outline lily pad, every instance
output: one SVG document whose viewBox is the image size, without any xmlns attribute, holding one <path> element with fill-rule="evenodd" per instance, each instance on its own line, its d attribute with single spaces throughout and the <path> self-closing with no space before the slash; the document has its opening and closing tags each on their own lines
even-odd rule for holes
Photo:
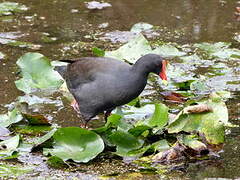
<svg viewBox="0 0 240 180">
<path fill-rule="evenodd" d="M 96 157 L 98 154 L 102 152 L 104 148 L 104 144 L 103 141 L 100 136 L 93 132 L 94 131 L 89 131 L 89 130 L 76 127 L 68 127 L 66 128 L 61 128 L 56 131 L 53 137 L 55 142 L 56 143 L 52 146 L 55 148 L 49 150 L 49 152 L 52 156 L 56 156 L 60 158 L 65 161 L 71 159 L 76 162 L 83 162 L 85 163 Z"/>
<path fill-rule="evenodd" d="M 183 137 L 179 138 L 179 142 L 192 149 L 198 153 L 199 154 L 201 154 L 201 152 L 206 150 L 207 151 L 208 151 L 207 148 L 207 146 L 196 138 L 194 135 L 184 135 L 186 136 L 181 136 Z"/>
<path fill-rule="evenodd" d="M 1 3 L 0 4 L 0 16 L 5 15 L 11 15 L 16 12 L 20 12 L 25 11 L 28 9 L 25 5 L 22 5 L 18 3 L 12 2 L 3 2 Z"/>
<path fill-rule="evenodd" d="M 146 104 L 146 105 L 139 108 L 132 106 L 125 106 L 127 107 L 123 108 L 124 118 L 127 119 L 131 120 L 138 121 L 142 120 L 147 119 L 154 113 L 154 109 L 155 105 L 153 104 Z"/>
<path fill-rule="evenodd" d="M 177 48 L 171 45 L 166 44 L 161 46 L 160 46 L 153 50 L 153 53 L 161 55 L 163 57 L 173 57 L 182 56 L 186 55 L 186 53 L 178 50 Z"/>
<path fill-rule="evenodd" d="M 230 48 L 228 47 L 232 44 L 230 43 L 223 42 L 219 42 L 217 43 L 212 43 L 214 44 L 208 43 L 203 43 L 195 44 L 194 46 L 204 51 L 210 55 L 210 56 L 219 58 L 223 59 L 236 58 L 240 58 L 240 50 L 238 49 Z"/>
<path fill-rule="evenodd" d="M 14 151 L 15 152 L 16 151 L 19 144 L 20 136 L 18 135 L 15 136 L 7 140 L 0 142 L 0 158 L 4 158 L 12 155 Z"/>
<path fill-rule="evenodd" d="M 224 102 L 220 101 L 216 102 L 211 99 L 209 99 L 209 100 L 201 102 L 198 103 L 201 104 L 205 104 L 213 110 L 208 112 L 202 113 L 183 113 L 187 111 L 184 108 L 178 115 L 170 124 L 169 122 L 168 131 L 170 133 L 177 133 L 181 131 L 190 132 L 196 131 L 201 133 L 204 134 L 208 142 L 212 144 L 219 144 L 224 142 L 224 125 L 227 125 L 228 121 L 228 111 L 226 106 Z"/>
<path fill-rule="evenodd" d="M 21 72 L 22 78 L 19 80 L 15 81 L 16 87 L 20 90 L 26 93 L 30 93 L 37 90 L 38 89 L 56 89 L 60 87 L 62 85 L 63 81 L 59 74 L 55 71 L 53 69 L 48 58 L 39 53 L 26 53 L 26 54 L 19 58 L 17 62 L 17 65 L 21 68 Z"/>
<path fill-rule="evenodd" d="M 0 126 L 0 140 L 10 139 L 9 138 L 9 136 L 11 133 L 7 128 Z"/>
<path fill-rule="evenodd" d="M 116 154 L 122 156 L 126 157 L 127 156 L 132 156 L 129 154 L 127 154 L 131 151 L 136 150 L 142 147 L 144 141 L 141 140 L 137 138 L 131 134 L 127 132 L 123 131 L 117 131 L 113 133 L 112 133 L 109 138 L 112 144 L 116 145 L 117 147 L 117 149 Z"/>
<path fill-rule="evenodd" d="M 6 114 L 0 115 L 0 126 L 2 127 L 6 127 L 10 126 L 10 125 L 18 122 L 22 120 L 23 118 L 20 112 L 16 109 L 15 109 L 11 111 L 10 111 Z"/>
<path fill-rule="evenodd" d="M 148 30 L 153 28 L 153 25 L 147 23 L 141 22 L 138 23 L 133 25 L 130 31 L 135 33 L 139 33 L 143 31 Z"/>
<path fill-rule="evenodd" d="M 54 128 L 53 129 L 43 136 L 42 137 L 38 137 L 33 141 L 34 147 L 38 146 L 50 139 L 54 134 L 57 130 L 58 129 Z"/>
<path fill-rule="evenodd" d="M 114 51 L 106 51 L 105 53 L 105 57 L 109 57 L 122 60 L 125 60 L 131 63 L 135 63 L 139 58 L 146 54 L 150 53 L 152 50 L 150 45 L 149 44 L 149 43 L 142 34 L 139 34 L 137 37 L 131 40 L 126 44 L 125 44 L 118 49 Z"/>
<path fill-rule="evenodd" d="M 154 113 L 150 119 L 149 119 L 147 124 L 151 127 L 155 127 L 155 126 L 159 128 L 157 129 L 161 129 L 167 124 L 168 120 L 168 110 L 169 110 L 167 106 L 163 104 L 155 104 L 155 109 Z"/>
<path fill-rule="evenodd" d="M 27 167 L 23 167 L 23 165 L 15 165 L 17 164 L 12 165 L 8 165 L 4 163 L 1 163 L 0 166 L 0 177 L 4 179 L 6 178 L 7 179 L 16 179 L 20 176 L 24 174 L 28 173 L 34 170 L 34 167 L 30 167 L 29 164 Z"/>
</svg>

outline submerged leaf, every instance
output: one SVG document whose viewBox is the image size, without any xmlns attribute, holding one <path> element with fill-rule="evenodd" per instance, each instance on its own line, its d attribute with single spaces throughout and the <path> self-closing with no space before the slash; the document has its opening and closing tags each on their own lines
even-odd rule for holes
<svg viewBox="0 0 240 180">
<path fill-rule="evenodd" d="M 44 115 L 40 114 L 29 114 L 23 113 L 23 115 L 22 113 L 23 117 L 27 119 L 30 125 L 50 125 L 50 122 L 49 121 Z"/>
<path fill-rule="evenodd" d="M 11 2 L 3 2 L 1 3 L 0 4 L 0 16 L 3 15 L 11 15 L 15 12 L 20 12 L 24 11 L 28 9 L 25 5 L 20 5 L 19 3 Z"/>
<path fill-rule="evenodd" d="M 49 152 L 52 156 L 56 156 L 60 158 L 65 161 L 71 159 L 76 162 L 85 162 L 85 163 L 96 157 L 98 154 L 102 152 L 104 148 L 104 144 L 102 139 L 101 139 L 99 135 L 98 135 L 92 131 L 89 131 L 89 130 L 76 127 L 69 127 L 65 128 L 61 128 L 56 131 L 53 137 L 55 142 L 54 147 L 53 149 L 49 149 Z"/>
<path fill-rule="evenodd" d="M 20 90 L 26 92 L 24 93 L 29 93 L 34 91 L 37 89 L 47 89 L 51 88 L 54 89 L 59 88 L 62 84 L 63 83 L 62 79 L 59 74 L 55 71 L 53 69 L 48 58 L 39 53 L 26 53 L 26 54 L 19 58 L 17 62 L 17 65 L 21 68 L 21 72 L 22 78 L 19 80 L 15 81 L 16 87 Z"/>
</svg>

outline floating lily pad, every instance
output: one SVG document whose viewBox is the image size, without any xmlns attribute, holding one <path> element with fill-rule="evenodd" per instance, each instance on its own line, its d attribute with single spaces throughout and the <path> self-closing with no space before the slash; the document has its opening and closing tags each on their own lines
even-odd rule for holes
<svg viewBox="0 0 240 180">
<path fill-rule="evenodd" d="M 168 131 L 170 133 L 177 133 L 181 131 L 190 132 L 196 131 L 201 133 L 204 134 L 208 142 L 212 144 L 219 144 L 224 142 L 224 125 L 227 125 L 228 121 L 228 111 L 226 106 L 224 102 L 220 101 L 216 102 L 214 100 L 210 99 L 208 100 L 203 102 L 199 102 L 199 104 L 205 104 L 211 108 L 213 110 L 204 113 L 200 112 L 201 113 L 183 113 L 187 111 L 185 109 L 179 113 L 177 117 L 170 123 L 169 122 Z"/>
<path fill-rule="evenodd" d="M 56 156 L 60 158 L 65 161 L 71 159 L 76 162 L 85 162 L 85 163 L 96 157 L 98 154 L 102 152 L 104 148 L 104 144 L 102 139 L 101 139 L 99 135 L 98 135 L 92 131 L 85 129 L 74 127 L 68 127 L 66 128 L 61 128 L 56 131 L 53 137 L 55 142 L 56 143 L 52 146 L 55 147 L 53 149 L 49 149 L 49 152 L 52 156 Z"/>
<path fill-rule="evenodd" d="M 204 150 L 205 151 L 206 151 L 207 154 L 209 152 L 206 145 L 200 141 L 193 135 L 185 135 L 186 136 L 182 136 L 181 138 L 179 138 L 180 143 L 181 143 L 189 148 L 190 148 L 196 152 L 194 153 L 201 154 L 202 154 Z"/>
<path fill-rule="evenodd" d="M 7 140 L 0 142 L 0 158 L 4 158 L 12 155 L 14 151 L 15 152 L 16 151 L 19 144 L 20 136 L 18 135 L 15 136 Z"/>
<path fill-rule="evenodd" d="M 219 42 L 217 43 L 212 43 L 214 44 L 207 43 L 203 43 L 195 44 L 194 46 L 204 51 L 210 55 L 210 56 L 220 58 L 222 59 L 237 58 L 239 59 L 240 57 L 240 50 L 238 49 L 230 48 L 228 47 L 232 44 L 231 43 Z"/>
<path fill-rule="evenodd" d="M 136 150 L 142 147 L 144 141 L 141 140 L 137 138 L 131 134 L 127 132 L 123 131 L 117 131 L 113 133 L 112 133 L 109 138 L 112 144 L 116 145 L 117 147 L 116 155 L 117 154 L 121 156 L 130 156 L 130 154 L 127 154 L 131 151 Z"/>
<path fill-rule="evenodd" d="M 130 31 L 135 33 L 139 33 L 143 31 L 148 30 L 153 28 L 153 25 L 147 23 L 141 22 L 138 23 L 133 25 Z"/>
<path fill-rule="evenodd" d="M 144 55 L 149 53 L 152 52 L 151 46 L 150 46 L 148 41 L 146 40 L 142 34 L 138 34 L 140 35 L 131 40 L 126 44 L 122 46 L 118 49 L 114 51 L 106 51 L 105 53 L 105 57 L 109 57 L 122 60 L 125 60 L 131 63 L 135 63 L 138 59 Z"/>
<path fill-rule="evenodd" d="M 154 113 L 154 109 L 155 105 L 153 104 L 149 104 L 145 105 L 139 108 L 132 106 L 125 106 L 127 107 L 123 108 L 124 118 L 126 119 L 135 120 L 133 121 L 138 121 L 142 120 L 147 119 Z"/>
<path fill-rule="evenodd" d="M 5 127 L 0 126 L 0 140 L 4 140 L 9 139 L 9 135 L 12 133 Z"/>
<path fill-rule="evenodd" d="M 159 128 L 157 129 L 161 129 L 167 124 L 168 120 L 168 112 L 169 108 L 166 105 L 162 104 L 155 104 L 155 110 L 153 115 L 152 116 L 148 121 L 147 125 L 149 125 L 151 127 L 155 127 L 155 126 Z"/>
<path fill-rule="evenodd" d="M 2 127 L 6 127 L 10 126 L 10 125 L 18 122 L 22 120 L 23 118 L 20 112 L 16 109 L 15 109 L 11 111 L 10 111 L 6 114 L 0 115 L 0 126 Z"/>
<path fill-rule="evenodd" d="M 19 80 L 15 81 L 15 83 L 18 89 L 25 92 L 26 93 L 30 93 L 37 90 L 38 89 L 56 89 L 60 87 L 62 85 L 63 81 L 59 74 L 55 71 L 53 69 L 48 58 L 47 58 L 41 54 L 37 53 L 26 53 L 26 54 L 19 58 L 17 62 L 17 65 L 21 68 L 21 72 L 22 78 Z"/>
<path fill-rule="evenodd" d="M 186 53 L 178 50 L 177 48 L 171 45 L 166 44 L 164 45 L 158 46 L 157 48 L 153 50 L 153 53 L 161 55 L 163 57 L 171 57 L 182 56 L 186 55 Z"/>
<path fill-rule="evenodd" d="M 6 178 L 6 179 L 10 178 L 8 179 L 13 179 L 17 178 L 22 175 L 30 172 L 33 171 L 34 167 L 30 167 L 29 164 L 27 167 L 23 167 L 23 165 L 19 165 L 13 164 L 15 165 L 9 165 L 1 163 L 0 166 L 0 177 L 4 179 Z"/>
<path fill-rule="evenodd" d="M 58 129 L 54 128 L 46 134 L 44 136 L 35 138 L 33 142 L 34 146 L 35 147 L 36 147 L 42 144 L 51 138 L 57 130 Z"/>
<path fill-rule="evenodd" d="M 20 3 L 10 2 L 4 2 L 0 3 L 0 16 L 5 15 L 12 15 L 13 13 L 26 11 L 28 8 L 24 5 L 18 4 Z"/>
</svg>

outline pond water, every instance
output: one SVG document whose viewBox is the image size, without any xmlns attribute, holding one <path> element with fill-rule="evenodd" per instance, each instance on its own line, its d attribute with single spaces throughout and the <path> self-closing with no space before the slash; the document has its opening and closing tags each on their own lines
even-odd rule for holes
<svg viewBox="0 0 240 180">
<path fill-rule="evenodd" d="M 157 26 L 160 30 L 157 35 L 153 35 L 150 39 L 156 39 L 160 41 L 171 42 L 177 42 L 179 45 L 200 42 L 216 42 L 223 41 L 232 43 L 234 47 L 239 48 L 240 43 L 235 40 L 240 37 L 240 18 L 236 14 L 235 8 L 240 5 L 240 1 L 234 0 L 184 0 L 180 1 L 174 0 L 141 0 L 129 0 L 107 1 L 113 6 L 100 9 L 87 9 L 85 1 L 79 0 L 73 0 L 69 1 L 65 0 L 37 1 L 31 0 L 18 0 L 17 2 L 25 5 L 29 9 L 20 13 L 14 13 L 8 16 L 0 16 L 0 52 L 6 56 L 2 59 L 0 58 L 0 80 L 1 84 L 0 89 L 0 115 L 7 111 L 6 105 L 11 103 L 22 93 L 16 89 L 14 82 L 17 78 L 18 69 L 15 63 L 20 56 L 27 52 L 39 52 L 53 60 L 91 55 L 91 47 L 98 47 L 108 50 L 120 45 L 110 41 L 120 41 L 129 37 L 126 31 L 129 31 L 133 25 L 139 22 L 145 22 Z M 240 178 L 240 129 L 237 127 L 227 129 L 226 143 L 220 155 L 220 157 L 212 160 L 189 164 L 182 170 L 173 171 L 169 176 L 136 174 L 131 176 L 128 174 L 131 170 L 124 169 L 124 164 L 117 161 L 94 165 L 97 166 L 105 166 L 110 169 L 110 174 L 105 170 L 99 170 L 97 175 L 114 174 L 114 166 L 120 166 L 116 173 L 122 173 L 119 177 L 115 176 L 111 178 L 124 179 L 129 176 L 136 179 L 155 179 L 159 178 L 168 179 L 179 179 L 230 178 L 228 179 Z M 233 96 L 227 103 L 229 109 L 230 121 L 234 124 L 240 125 L 240 89 L 235 87 L 227 89 L 232 91 Z M 80 123 L 76 114 L 66 102 L 64 102 L 65 106 L 53 117 L 57 118 L 57 123 L 66 126 L 76 126 Z M 16 40 L 35 44 L 29 48 L 10 45 L 5 43 L 6 40 Z M 236 75 L 240 76 L 239 68 L 233 62 L 233 67 L 236 71 Z M 87 179 L 90 177 L 87 175 L 97 171 L 93 170 L 85 173 Z M 216 81 L 222 81 L 220 76 Z M 93 180 L 97 176 L 90 176 Z M 65 176 L 70 175 L 60 172 Z M 105 37 L 108 41 L 102 41 Z M 240 87 L 240 81 L 236 81 Z M 109 37 L 111 32 L 115 33 Z M 42 176 L 49 176 L 46 173 Z M 113 167 L 109 168 L 109 163 Z M 54 174 L 54 171 L 49 174 Z"/>
</svg>

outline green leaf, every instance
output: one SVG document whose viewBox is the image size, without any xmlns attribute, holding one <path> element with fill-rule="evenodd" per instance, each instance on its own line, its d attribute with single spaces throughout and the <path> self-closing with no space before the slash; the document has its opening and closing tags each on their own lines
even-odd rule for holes
<svg viewBox="0 0 240 180">
<path fill-rule="evenodd" d="M 95 131 L 97 133 L 103 133 L 109 129 L 112 128 L 125 130 L 126 131 L 132 127 L 131 125 L 125 122 L 121 115 L 117 114 L 110 114 L 112 115 L 108 117 L 107 122 L 103 127 L 97 128 L 92 131 Z"/>
<path fill-rule="evenodd" d="M 154 109 L 155 105 L 153 104 L 146 104 L 146 105 L 139 108 L 132 106 L 125 106 L 127 107 L 123 109 L 124 117 L 126 119 L 128 119 L 136 121 L 144 120 L 148 118 L 154 113 Z"/>
<path fill-rule="evenodd" d="M 104 144 L 103 141 L 100 136 L 93 132 L 94 131 L 89 131 L 89 130 L 76 127 L 67 127 L 65 128 L 61 128 L 56 131 L 53 137 L 55 142 L 56 143 L 52 146 L 55 148 L 49 150 L 49 152 L 52 156 L 56 156 L 60 158 L 65 161 L 71 159 L 76 162 L 83 162 L 85 163 L 96 157 L 98 154 L 102 152 L 104 148 Z"/>
<path fill-rule="evenodd" d="M 16 64 L 20 67 L 21 71 L 22 78 L 19 80 L 15 81 L 15 83 L 18 89 L 26 93 L 30 93 L 36 90 L 37 89 L 56 89 L 60 87 L 62 85 L 63 81 L 60 75 L 55 71 L 53 69 L 48 58 L 39 53 L 26 53 L 26 54 L 19 58 Z"/>
<path fill-rule="evenodd" d="M 128 130 L 128 132 L 136 137 L 140 136 L 141 134 L 150 129 L 150 127 L 146 125 L 141 125 L 134 127 Z"/>
<path fill-rule="evenodd" d="M 198 48 L 207 52 L 208 53 L 214 53 L 224 48 L 228 48 L 231 44 L 231 43 L 222 42 L 214 43 L 213 44 L 204 42 L 205 43 L 198 43 L 194 44 L 194 47 Z"/>
<path fill-rule="evenodd" d="M 35 147 L 40 145 L 50 139 L 54 134 L 57 130 L 58 129 L 54 128 L 53 129 L 43 136 L 42 137 L 38 137 L 34 139 L 33 143 Z"/>
<path fill-rule="evenodd" d="M 179 139 L 180 142 L 186 146 L 188 146 L 188 147 L 193 149 L 197 151 L 199 151 L 203 149 L 207 149 L 207 146 L 196 138 L 194 135 L 185 135 L 180 138 Z"/>
<path fill-rule="evenodd" d="M 117 146 L 117 149 L 116 154 L 120 156 L 129 156 L 128 152 L 135 150 L 136 150 L 142 147 L 143 143 L 143 141 L 137 138 L 131 134 L 127 132 L 118 130 L 120 131 L 113 132 L 109 137 L 111 143 Z"/>
<path fill-rule="evenodd" d="M 228 111 L 226 106 L 224 102 L 221 101 L 215 102 L 211 99 L 207 101 L 199 102 L 199 104 L 205 104 L 210 107 L 212 108 L 212 112 L 198 113 L 189 114 L 185 113 L 184 108 L 177 116 L 169 125 L 168 128 L 168 132 L 171 133 L 177 133 L 181 131 L 190 132 L 192 132 L 196 131 L 201 133 L 204 134 L 208 142 L 212 144 L 219 144 L 224 142 L 224 125 L 228 124 Z"/>
<path fill-rule="evenodd" d="M 134 24 L 131 29 L 130 31 L 136 33 L 140 33 L 140 32 L 148 30 L 153 28 L 153 25 L 147 23 L 141 22 L 140 23 Z"/>
<path fill-rule="evenodd" d="M 194 92 L 195 94 L 199 94 L 205 92 L 210 91 L 210 88 L 207 86 L 206 85 L 205 81 L 200 80 L 196 80 L 192 82 L 191 82 L 190 86 L 190 90 Z"/>
<path fill-rule="evenodd" d="M 19 12 L 26 11 L 28 8 L 24 5 L 20 5 L 19 3 L 11 2 L 3 2 L 1 3 L 0 4 L 0 16 L 5 15 L 11 15 L 15 12 Z"/>
<path fill-rule="evenodd" d="M 23 118 L 20 112 L 16 109 L 15 109 L 11 111 L 10 111 L 6 114 L 0 115 L 0 126 L 2 127 L 6 127 L 10 126 L 10 125 L 18 122 L 22 120 Z"/>
<path fill-rule="evenodd" d="M 92 51 L 95 56 L 102 57 L 105 55 L 105 51 L 99 48 L 95 47 L 91 49 L 93 50 Z"/>
<path fill-rule="evenodd" d="M 210 56 L 219 58 L 224 59 L 235 58 L 239 59 L 240 57 L 240 50 L 238 49 L 230 48 L 228 47 L 232 44 L 230 43 L 223 42 L 219 42 L 217 43 L 212 43 L 214 44 L 208 43 L 203 43 L 195 44 L 194 47 L 196 47 L 204 51 L 210 55 Z"/>
<path fill-rule="evenodd" d="M 170 149 L 170 147 L 166 139 L 161 139 L 163 140 L 160 140 L 152 144 L 152 148 L 156 151 L 160 151 L 158 152 L 164 151 Z"/>
<path fill-rule="evenodd" d="M 15 163 L 13 165 L 3 164 L 5 163 L 0 163 L 0 177 L 3 179 L 15 179 L 19 178 L 19 176 L 26 174 L 34 170 L 34 167 L 32 167 L 29 165 L 28 164 L 25 168 L 22 164 L 19 165 Z"/>
<path fill-rule="evenodd" d="M 15 136 L 7 140 L 0 142 L 0 158 L 2 158 L 10 156 L 16 151 L 19 144 L 20 136 L 18 135 Z"/>
<path fill-rule="evenodd" d="M 154 127 L 156 126 L 160 129 L 161 129 L 167 124 L 168 120 L 168 112 L 169 108 L 166 105 L 162 104 L 155 104 L 155 109 L 154 113 L 150 119 L 149 118 L 147 126 L 148 124 L 150 127 Z"/>
<path fill-rule="evenodd" d="M 177 48 L 171 45 L 165 44 L 166 45 L 162 45 L 153 50 L 152 54 L 153 53 L 158 54 L 162 56 L 163 57 L 171 57 L 182 56 L 186 55 L 186 53 L 178 50 Z"/>
<path fill-rule="evenodd" d="M 126 44 L 125 44 L 118 49 L 113 51 L 106 51 L 105 53 L 105 57 L 109 57 L 122 60 L 124 61 L 125 60 L 133 64 L 134 63 L 141 57 L 146 54 L 151 53 L 152 50 L 150 45 L 149 44 L 149 43 L 142 34 L 138 34 L 140 35 L 131 40 Z"/>
</svg>

